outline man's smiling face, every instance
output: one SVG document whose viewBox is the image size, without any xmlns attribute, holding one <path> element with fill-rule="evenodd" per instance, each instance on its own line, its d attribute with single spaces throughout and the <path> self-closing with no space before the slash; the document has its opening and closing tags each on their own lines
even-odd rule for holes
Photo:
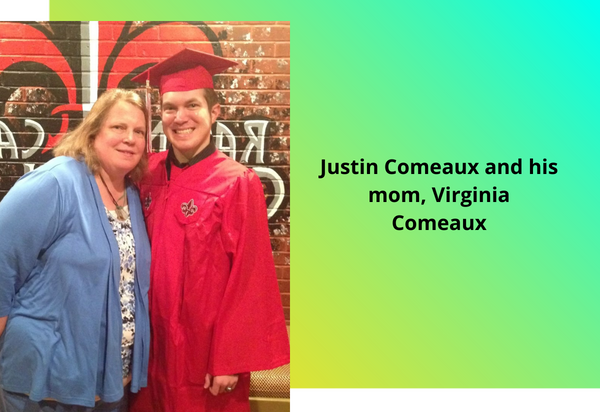
<svg viewBox="0 0 600 412">
<path fill-rule="evenodd" d="M 162 117 L 163 130 L 173 147 L 176 158 L 181 162 L 186 163 L 206 147 L 210 141 L 211 126 L 216 120 L 220 112 L 219 103 L 209 109 L 202 88 L 183 92 L 167 92 L 162 95 L 161 117 Z"/>
</svg>

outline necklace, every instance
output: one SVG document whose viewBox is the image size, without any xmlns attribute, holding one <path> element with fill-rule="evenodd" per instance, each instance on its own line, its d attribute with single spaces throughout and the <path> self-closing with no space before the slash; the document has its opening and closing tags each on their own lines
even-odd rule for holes
<svg viewBox="0 0 600 412">
<path fill-rule="evenodd" d="M 100 178 L 103 184 L 110 196 L 116 208 L 115 213 L 116 211 L 117 219 L 121 221 L 125 221 L 127 219 L 128 215 L 127 211 L 124 208 L 124 206 L 121 206 L 117 203 L 120 201 L 125 197 L 126 193 L 126 190 L 123 194 L 118 200 L 115 199 L 103 178 L 101 173 L 99 173 Z"/>
</svg>

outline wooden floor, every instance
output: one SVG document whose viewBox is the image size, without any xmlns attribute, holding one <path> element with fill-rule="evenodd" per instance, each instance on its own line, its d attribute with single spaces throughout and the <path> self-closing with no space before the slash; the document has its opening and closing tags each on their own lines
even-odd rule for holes
<svg viewBox="0 0 600 412">
<path fill-rule="evenodd" d="M 290 399 L 278 398 L 250 398 L 250 406 L 251 412 L 290 412 Z"/>
</svg>

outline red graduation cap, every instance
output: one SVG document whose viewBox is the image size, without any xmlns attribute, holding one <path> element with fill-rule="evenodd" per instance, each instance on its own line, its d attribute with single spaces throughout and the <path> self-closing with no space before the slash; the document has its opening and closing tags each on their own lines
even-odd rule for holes
<svg viewBox="0 0 600 412">
<path fill-rule="evenodd" d="M 222 72 L 228 68 L 237 64 L 236 62 L 214 55 L 186 48 L 172 56 L 158 63 L 132 79 L 133 81 L 144 84 L 148 79 L 151 86 L 158 86 L 161 95 L 167 92 L 174 92 L 186 91 L 205 88 L 214 88 L 212 79 L 212 75 Z"/>
</svg>

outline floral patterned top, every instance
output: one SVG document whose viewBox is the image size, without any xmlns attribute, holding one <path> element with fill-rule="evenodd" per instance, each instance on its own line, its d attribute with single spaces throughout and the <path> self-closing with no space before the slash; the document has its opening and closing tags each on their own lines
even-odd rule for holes
<svg viewBox="0 0 600 412">
<path fill-rule="evenodd" d="M 117 219 L 116 212 L 107 210 L 107 215 L 116 238 L 120 253 L 120 259 L 121 275 L 119 291 L 120 295 L 123 326 L 122 344 L 123 378 L 126 378 L 130 374 L 131 361 L 135 329 L 135 299 L 134 284 L 135 262 L 135 244 L 131 226 L 131 221 L 128 210 L 126 205 L 127 219 L 123 221 Z"/>
</svg>

